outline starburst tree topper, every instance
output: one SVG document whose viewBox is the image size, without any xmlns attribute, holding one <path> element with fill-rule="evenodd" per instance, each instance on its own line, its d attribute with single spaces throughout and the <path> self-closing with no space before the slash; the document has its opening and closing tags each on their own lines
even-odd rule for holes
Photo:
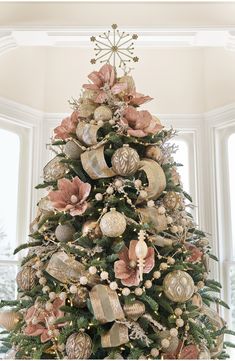
<svg viewBox="0 0 235 361">
<path fill-rule="evenodd" d="M 131 34 L 124 32 L 119 31 L 117 25 L 113 23 L 112 29 L 97 36 L 99 37 L 91 36 L 90 40 L 95 43 L 95 58 L 91 59 L 91 63 L 94 64 L 98 61 L 101 63 L 113 63 L 113 66 L 116 67 L 117 62 L 119 67 L 125 66 L 132 61 L 137 63 L 139 59 L 137 56 L 134 56 L 134 44 L 133 40 L 137 40 L 138 36 L 137 34 Z"/>
</svg>

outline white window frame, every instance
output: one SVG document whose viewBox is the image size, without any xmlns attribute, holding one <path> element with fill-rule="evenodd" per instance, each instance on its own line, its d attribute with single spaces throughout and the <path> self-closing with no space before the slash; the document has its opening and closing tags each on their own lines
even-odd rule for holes
<svg viewBox="0 0 235 361">
<path fill-rule="evenodd" d="M 29 227 L 29 223 L 34 217 L 36 205 L 38 197 L 33 187 L 39 182 L 39 170 L 41 166 L 40 162 L 41 154 L 40 150 L 42 138 L 42 113 L 28 107 L 0 97 L 0 128 L 7 131 L 14 133 L 19 136 L 20 145 L 19 164 L 19 176 L 18 189 L 17 210 L 16 247 L 28 241 Z M 0 265 L 3 266 L 13 265 L 18 266 L 23 256 L 23 252 L 13 259 L 2 259 L 0 254 Z"/>
</svg>

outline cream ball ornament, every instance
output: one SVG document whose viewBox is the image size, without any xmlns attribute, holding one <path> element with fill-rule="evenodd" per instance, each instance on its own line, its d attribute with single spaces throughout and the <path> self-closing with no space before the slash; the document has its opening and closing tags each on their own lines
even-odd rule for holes
<svg viewBox="0 0 235 361">
<path fill-rule="evenodd" d="M 187 272 L 179 270 L 174 270 L 176 271 L 170 272 L 168 273 L 164 279 L 163 284 L 163 289 L 166 296 L 166 297 L 174 302 L 178 302 L 182 303 L 185 302 L 191 298 L 194 292 L 194 282 L 192 278 Z"/>
<path fill-rule="evenodd" d="M 161 341 L 162 351 L 166 352 L 167 353 L 174 353 L 178 347 L 179 343 L 179 340 L 177 336 L 176 337 L 172 336 L 171 335 L 169 330 L 165 330 L 160 332 L 159 335 Z"/>
<path fill-rule="evenodd" d="M 74 227 L 70 224 L 59 224 L 56 229 L 55 232 L 56 239 L 60 242 L 65 242 L 74 240 L 73 239 L 73 235 L 74 235 L 76 231 Z"/>
<path fill-rule="evenodd" d="M 100 223 L 100 228 L 103 235 L 110 237 L 116 237 L 121 236 L 124 232 L 126 228 L 126 220 L 124 215 L 117 211 L 116 210 L 115 208 L 111 208 L 109 212 L 102 216 Z"/>
<path fill-rule="evenodd" d="M 112 117 L 112 111 L 109 107 L 105 105 L 100 105 L 102 106 L 97 107 L 94 112 L 94 118 L 97 122 L 100 121 L 109 121 Z"/>
<path fill-rule="evenodd" d="M 113 171 L 117 174 L 121 175 L 122 176 L 129 176 L 133 174 L 138 170 L 139 166 L 140 159 L 138 154 L 136 150 L 130 147 L 129 146 L 128 144 L 124 144 L 121 148 L 117 149 L 114 153 L 111 160 L 112 166 Z"/>
<path fill-rule="evenodd" d="M 156 358 L 159 354 L 159 350 L 156 348 L 152 348 L 150 352 L 150 355 L 154 358 Z"/>
</svg>

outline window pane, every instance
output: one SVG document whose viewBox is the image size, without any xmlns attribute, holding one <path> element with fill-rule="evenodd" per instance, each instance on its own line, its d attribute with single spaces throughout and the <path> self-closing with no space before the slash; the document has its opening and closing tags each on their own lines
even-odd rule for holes
<svg viewBox="0 0 235 361">
<path fill-rule="evenodd" d="M 228 142 L 228 154 L 229 170 L 229 174 L 230 194 L 230 199 L 231 219 L 231 228 L 232 232 L 233 248 L 233 256 L 235 256 L 235 185 L 235 164 L 234 160 L 235 150 L 235 133 L 234 133 L 229 137 Z"/>
<path fill-rule="evenodd" d="M 0 265 L 0 299 L 8 300 L 12 300 L 15 299 L 16 291 L 16 280 L 15 282 L 16 275 L 16 271 L 17 267 L 13 265 Z"/>
<path fill-rule="evenodd" d="M 18 136 L 14 133 L 1 129 L 0 130 L 0 143 L 1 165 L 2 170 L 0 180 L 0 255 L 0 259 L 9 259 L 11 256 L 16 245 L 17 216 L 18 181 L 19 163 L 20 142 Z"/>
</svg>

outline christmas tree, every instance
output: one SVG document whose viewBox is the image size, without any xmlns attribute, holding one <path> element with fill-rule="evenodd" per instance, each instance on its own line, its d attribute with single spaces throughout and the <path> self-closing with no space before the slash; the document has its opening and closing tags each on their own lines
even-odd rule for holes
<svg viewBox="0 0 235 361">
<path fill-rule="evenodd" d="M 138 57 L 133 56 L 133 41 L 138 37 L 118 31 L 116 25 L 112 25 L 113 30 L 91 39 L 96 45 L 96 58 L 90 61 L 95 64 L 98 60 L 104 63 L 99 71 L 94 71 L 88 76 L 90 82 L 85 84 L 80 98 L 71 102 L 74 111 L 55 128 L 52 145 L 56 156 L 44 167 L 44 182 L 36 187 L 45 189 L 48 193 L 37 203 L 38 214 L 30 226 L 30 241 L 17 248 L 15 253 L 29 247 L 28 254 L 23 260 L 17 276 L 18 299 L 14 301 L 1 301 L 0 325 L 6 329 L 3 333 L 2 351 L 11 350 L 10 356 L 19 359 L 173 359 L 223 359 L 228 357 L 225 350 L 232 343 L 224 342 L 224 334 L 233 334 L 216 311 L 214 305 L 228 307 L 218 296 L 221 290 L 220 283 L 208 277 L 208 258 L 217 259 L 210 252 L 210 247 L 206 234 L 198 229 L 190 212 L 191 198 L 183 189 L 173 156 L 175 149 L 170 140 L 176 133 L 171 129 L 167 130 L 161 124 L 159 119 L 139 107 L 152 99 L 136 91 L 134 80 L 125 68 L 130 60 L 138 61 Z M 124 69 L 124 75 L 117 74 L 116 63 Z M 109 64 L 112 58 L 115 65 Z"/>
</svg>

